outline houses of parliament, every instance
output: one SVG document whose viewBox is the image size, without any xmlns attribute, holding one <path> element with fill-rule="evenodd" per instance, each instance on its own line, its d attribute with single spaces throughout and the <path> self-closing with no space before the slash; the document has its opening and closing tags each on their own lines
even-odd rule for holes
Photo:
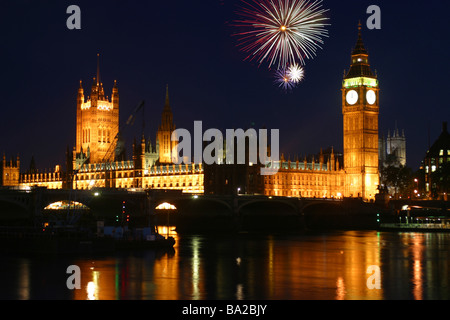
<svg viewBox="0 0 450 320">
<path fill-rule="evenodd" d="M 114 81 L 110 97 L 106 96 L 98 68 L 88 97 L 80 80 L 76 103 L 76 146 L 67 152 L 67 163 L 45 173 L 32 168 L 22 173 L 19 158 L 7 160 L 4 155 L 1 164 L 1 176 L 0 185 L 16 187 L 45 187 L 51 189 L 91 189 L 96 188 L 180 190 L 185 193 L 196 194 L 258 194 L 270 196 L 332 198 L 357 197 L 367 200 L 373 200 L 378 192 L 379 176 L 379 142 L 378 127 L 379 105 L 379 83 L 369 64 L 369 55 L 364 46 L 359 25 L 358 39 L 351 55 L 351 64 L 343 79 L 341 88 L 343 123 L 343 154 L 332 149 L 322 150 L 315 157 L 300 159 L 286 159 L 282 155 L 276 163 L 278 170 L 274 175 L 262 176 L 257 166 L 251 164 L 241 165 L 220 164 L 209 166 L 201 163 L 177 164 L 172 163 L 172 151 L 176 145 L 171 139 L 172 132 L 176 129 L 167 87 L 165 103 L 162 107 L 161 120 L 154 143 L 144 136 L 134 140 L 131 160 L 122 152 L 119 125 L 119 85 Z"/>
</svg>

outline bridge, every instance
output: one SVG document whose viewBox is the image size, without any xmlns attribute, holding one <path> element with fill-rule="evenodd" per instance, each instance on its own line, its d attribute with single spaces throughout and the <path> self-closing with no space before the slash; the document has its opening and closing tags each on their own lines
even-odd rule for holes
<svg viewBox="0 0 450 320">
<path fill-rule="evenodd" d="M 83 205 L 94 219 L 105 221 L 105 224 L 112 223 L 124 214 L 129 215 L 134 223 L 146 224 L 150 222 L 161 224 L 176 224 L 178 232 L 187 231 L 254 230 L 280 229 L 287 230 L 297 230 L 306 227 L 327 227 L 340 226 L 350 228 L 355 227 L 374 226 L 375 216 L 380 209 L 373 204 L 366 203 L 358 199 L 345 199 L 347 200 L 264 196 L 260 195 L 203 195 L 187 194 L 177 190 L 109 189 L 77 190 L 51 189 L 42 188 L 20 189 L 2 188 L 0 192 L 0 220 L 27 220 L 40 221 L 51 204 L 63 201 L 67 203 Z M 176 210 L 155 210 L 162 203 L 167 203 L 173 206 Z M 66 212 L 75 211 L 69 207 Z"/>
</svg>

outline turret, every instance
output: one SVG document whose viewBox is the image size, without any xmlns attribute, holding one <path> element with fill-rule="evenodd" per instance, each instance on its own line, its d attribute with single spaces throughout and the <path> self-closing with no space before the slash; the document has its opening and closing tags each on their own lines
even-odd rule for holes
<svg viewBox="0 0 450 320">
<path fill-rule="evenodd" d="M 324 161 L 324 157 L 322 149 L 321 148 L 319 158 L 320 170 L 324 169 L 323 168 Z"/>
<path fill-rule="evenodd" d="M 99 100 L 105 100 L 105 95 L 103 85 L 103 83 L 100 83 L 99 86 L 99 96 L 98 94 Z"/>
<path fill-rule="evenodd" d="M 166 95 L 164 108 L 162 114 L 161 128 L 164 130 L 171 130 L 173 126 L 173 116 L 170 105 L 169 97 L 169 93 L 168 84 L 166 87 Z"/>
<path fill-rule="evenodd" d="M 146 143 L 145 138 L 143 133 L 141 140 L 141 148 L 140 157 L 141 167 L 142 169 L 146 169 L 145 157 Z"/>
<path fill-rule="evenodd" d="M 157 135 L 157 143 L 159 143 L 159 163 L 173 163 L 172 155 L 172 151 L 176 145 L 176 142 L 171 140 L 171 136 L 173 131 L 175 130 L 175 126 L 173 122 L 173 115 L 171 109 L 169 100 L 169 96 L 168 85 L 166 87 L 166 96 L 165 103 L 162 114 L 161 119 L 161 124 L 159 127 Z"/>
<path fill-rule="evenodd" d="M 80 84 L 78 89 L 77 98 L 77 109 L 80 109 L 82 104 L 83 102 L 84 104 L 84 90 L 82 86 L 82 82 L 80 79 Z"/>
<path fill-rule="evenodd" d="M 369 56 L 368 52 L 365 48 L 362 38 L 361 28 L 361 23 L 359 23 L 358 28 L 358 37 L 357 42 L 351 56 L 351 66 L 348 72 L 345 76 L 344 79 L 359 77 L 365 77 L 376 78 L 372 71 L 370 67 L 369 60 Z"/>
<path fill-rule="evenodd" d="M 119 108 L 119 96 L 117 82 L 118 81 L 114 80 L 114 85 L 112 91 L 111 101 L 113 105 L 113 109 L 118 110 Z"/>
<path fill-rule="evenodd" d="M 330 157 L 331 167 L 331 171 L 335 171 L 335 160 L 334 149 L 332 148 L 331 156 Z"/>
</svg>

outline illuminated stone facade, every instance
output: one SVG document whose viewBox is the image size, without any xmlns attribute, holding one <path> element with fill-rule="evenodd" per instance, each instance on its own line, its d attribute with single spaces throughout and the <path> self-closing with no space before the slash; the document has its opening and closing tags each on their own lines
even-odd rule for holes
<svg viewBox="0 0 450 320">
<path fill-rule="evenodd" d="M 88 158 L 90 163 L 99 163 L 113 160 L 114 152 L 117 142 L 115 138 L 119 131 L 119 94 L 116 80 L 112 90 L 111 100 L 105 94 L 103 85 L 100 79 L 99 66 L 97 70 L 97 75 L 94 79 L 91 89 L 91 93 L 90 97 L 85 98 L 84 91 L 81 81 L 77 96 L 76 144 L 75 149 L 75 168 L 83 163 L 84 159 Z"/>
<path fill-rule="evenodd" d="M 347 197 L 361 197 L 365 199 L 374 199 L 378 192 L 379 178 L 379 150 L 378 146 L 379 140 L 378 126 L 379 106 L 379 88 L 377 76 L 372 73 L 369 62 L 368 53 L 365 48 L 361 36 L 361 27 L 360 25 L 358 41 L 352 54 L 352 60 L 350 69 L 344 77 L 342 92 L 343 136 L 343 142 L 344 166 L 346 175 L 344 195 Z"/>
<path fill-rule="evenodd" d="M 378 156 L 378 135 L 379 95 L 378 79 L 371 71 L 367 52 L 364 46 L 361 35 L 361 26 L 359 26 L 359 33 L 356 45 L 352 53 L 350 70 L 344 75 L 342 87 L 343 137 L 343 161 L 339 161 L 333 150 L 329 154 L 325 155 L 321 152 L 316 158 L 292 161 L 282 158 L 273 164 L 278 170 L 277 174 L 260 177 L 253 177 L 252 181 L 242 179 L 236 174 L 239 170 L 230 166 L 223 166 L 223 170 L 207 170 L 205 179 L 206 183 L 205 192 L 209 194 L 230 193 L 248 193 L 258 193 L 268 196 L 274 196 L 326 198 L 358 197 L 367 200 L 374 200 L 378 191 L 379 179 Z M 253 184 L 255 179 L 263 185 L 261 189 Z"/>
<path fill-rule="evenodd" d="M 103 86 L 99 80 L 99 69 L 97 75 L 93 82 L 90 98 L 85 99 L 84 92 L 80 82 L 77 98 L 77 117 L 76 146 L 72 154 L 67 153 L 69 169 L 67 173 L 62 173 L 58 165 L 54 171 L 34 171 L 21 174 L 19 183 L 19 167 L 8 162 L 4 170 L 8 179 L 3 181 L 2 185 L 7 186 L 36 187 L 46 187 L 50 189 L 61 189 L 67 187 L 77 189 L 109 188 L 128 189 L 158 189 L 181 190 L 187 193 L 203 194 L 204 190 L 204 176 L 202 164 L 172 165 L 172 150 L 176 145 L 171 139 L 172 132 L 176 129 L 173 120 L 173 116 L 169 102 L 169 94 L 167 86 L 165 103 L 162 113 L 162 119 L 156 135 L 156 145 L 152 144 L 150 140 L 144 137 L 138 142 L 134 141 L 132 160 L 126 160 L 118 150 L 117 144 L 119 140 L 119 99 L 117 83 L 114 83 L 111 101 L 105 96 Z M 16 180 L 12 180 L 12 169 L 15 173 Z"/>
<path fill-rule="evenodd" d="M 326 161 L 322 152 L 317 161 L 313 159 L 309 163 L 306 159 L 303 161 L 286 161 L 283 157 L 277 167 L 279 168 L 277 174 L 264 177 L 264 194 L 270 196 L 306 197 L 311 198 L 342 198 L 344 195 L 345 172 L 339 167 L 339 162 L 335 157 L 334 150 Z"/>
<path fill-rule="evenodd" d="M 115 81 L 110 101 L 105 95 L 98 72 L 91 90 L 91 96 L 86 101 L 81 83 L 78 91 L 77 104 L 77 135 L 76 146 L 72 155 L 72 167 L 67 174 L 60 173 L 59 169 L 51 173 L 26 173 L 21 176 L 21 186 L 45 186 L 49 188 L 63 188 L 65 180 L 68 187 L 80 189 L 90 189 L 98 187 L 115 188 L 169 189 L 198 194 L 258 194 L 270 196 L 325 198 L 360 197 L 366 200 L 373 200 L 378 192 L 379 175 L 378 164 L 378 141 L 379 89 L 377 77 L 371 71 L 368 58 L 368 54 L 363 45 L 360 27 L 357 44 L 353 52 L 350 70 L 344 76 L 342 88 L 343 136 L 343 154 L 338 154 L 332 149 L 313 158 L 292 161 L 283 158 L 272 164 L 279 169 L 275 175 L 261 176 L 258 164 L 239 165 L 219 164 L 205 167 L 200 164 L 188 164 L 174 165 L 172 151 L 176 145 L 170 138 L 175 127 L 167 88 L 165 104 L 162 113 L 161 122 L 156 137 L 156 145 L 152 145 L 149 138 L 141 137 L 140 142 L 133 143 L 133 160 L 110 158 L 108 151 L 116 146 L 119 116 L 119 99 L 117 85 Z"/>
<path fill-rule="evenodd" d="M 450 192 L 450 177 L 449 173 L 450 163 L 450 135 L 448 131 L 448 123 L 443 121 L 442 128 L 442 132 L 427 152 L 422 165 L 424 173 L 424 191 L 427 196 L 431 198 L 447 200 Z"/>
<path fill-rule="evenodd" d="M 386 140 L 384 137 L 379 139 L 379 156 L 380 166 L 387 166 L 388 159 L 391 155 L 395 157 L 395 164 L 394 162 L 393 165 L 398 166 L 406 166 L 406 138 L 403 130 L 401 135 L 396 127 L 392 135 L 389 130 Z M 394 159 L 389 159 L 390 161 L 394 160 Z"/>
<path fill-rule="evenodd" d="M 19 184 L 20 174 L 20 159 L 18 156 L 16 159 L 6 160 L 6 156 L 7 155 L 3 154 L 3 158 L 0 162 L 0 186 L 16 186 Z"/>
<path fill-rule="evenodd" d="M 170 107 L 168 85 L 166 91 L 166 96 L 165 105 L 162 114 L 161 119 L 161 123 L 157 135 L 157 140 L 159 144 L 159 162 L 162 164 L 171 164 L 177 162 L 172 153 L 172 151 L 176 146 L 176 142 L 171 139 L 172 132 L 175 130 L 175 126 L 173 122 L 173 114 Z"/>
</svg>

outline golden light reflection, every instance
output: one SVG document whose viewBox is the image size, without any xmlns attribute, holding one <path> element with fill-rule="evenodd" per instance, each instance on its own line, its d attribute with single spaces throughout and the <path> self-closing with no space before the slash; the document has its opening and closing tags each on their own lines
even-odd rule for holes
<svg viewBox="0 0 450 320">
<path fill-rule="evenodd" d="M 74 201 L 57 201 L 45 207 L 44 210 L 67 210 L 68 208 L 75 209 L 89 209 L 88 207 L 81 203 Z"/>
<path fill-rule="evenodd" d="M 93 271 L 93 281 L 88 282 L 86 290 L 87 290 L 87 298 L 90 300 L 98 300 L 99 298 L 99 288 L 98 284 L 99 276 L 99 272 L 97 271 Z"/>
<path fill-rule="evenodd" d="M 342 277 L 340 277 L 337 279 L 336 286 L 337 287 L 336 294 L 336 300 L 344 300 L 345 298 L 346 292 L 344 280 Z"/>
<path fill-rule="evenodd" d="M 19 286 L 17 290 L 18 290 L 18 296 L 20 300 L 28 300 L 30 297 L 30 267 L 28 262 L 24 259 L 23 258 L 19 265 Z"/>
<path fill-rule="evenodd" d="M 178 238 L 175 226 L 170 226 L 170 225 L 168 226 L 157 226 L 157 232 L 161 235 L 172 237 L 174 238 L 176 242 L 175 245 L 176 246 L 178 242 Z"/>
<path fill-rule="evenodd" d="M 194 238 L 192 241 L 192 296 L 194 300 L 196 300 L 200 299 L 200 292 L 199 288 L 200 278 L 200 263 L 199 250 L 200 242 L 198 238 Z"/>
<path fill-rule="evenodd" d="M 244 295 L 244 288 L 242 284 L 238 284 L 236 290 L 236 299 L 239 300 L 243 300 L 245 298 Z"/>
<path fill-rule="evenodd" d="M 413 239 L 412 244 L 413 244 L 412 248 L 413 260 L 413 269 L 412 271 L 413 275 L 413 279 L 412 279 L 414 287 L 413 290 L 413 295 L 415 300 L 423 300 L 423 268 L 422 264 L 423 254 L 422 252 L 423 248 L 423 240 L 424 240 L 422 236 L 416 235 Z"/>
<path fill-rule="evenodd" d="M 145 257 L 111 257 L 93 261 L 76 261 L 82 270 L 82 290 L 75 290 L 76 299 L 116 300 L 137 298 L 158 300 L 201 299 L 211 296 L 221 299 L 324 300 L 379 300 L 395 297 L 411 297 L 418 300 L 428 296 L 424 280 L 425 272 L 428 282 L 434 276 L 429 274 L 431 268 L 424 261 L 428 244 L 429 239 L 420 234 L 408 234 L 402 235 L 352 231 L 322 236 L 305 236 L 280 240 L 277 236 L 260 239 L 241 239 L 234 241 L 211 239 L 194 236 L 187 238 L 177 235 L 172 226 L 166 230 L 182 240 L 172 253 L 146 253 Z M 367 266 L 379 266 L 381 289 L 369 288 Z M 163 234 L 167 227 L 160 227 L 159 231 Z M 438 278 L 439 285 L 448 281 Z M 28 280 L 24 277 L 24 290 Z"/>
<path fill-rule="evenodd" d="M 155 208 L 155 209 L 160 210 L 176 210 L 177 208 L 173 205 L 169 203 L 165 202 L 163 203 L 162 203 Z"/>
<path fill-rule="evenodd" d="M 273 294 L 273 289 L 274 289 L 273 285 L 274 281 L 274 245 L 273 238 L 270 238 L 269 243 L 269 248 L 268 267 L 268 276 L 269 286 L 271 294 Z"/>
</svg>

